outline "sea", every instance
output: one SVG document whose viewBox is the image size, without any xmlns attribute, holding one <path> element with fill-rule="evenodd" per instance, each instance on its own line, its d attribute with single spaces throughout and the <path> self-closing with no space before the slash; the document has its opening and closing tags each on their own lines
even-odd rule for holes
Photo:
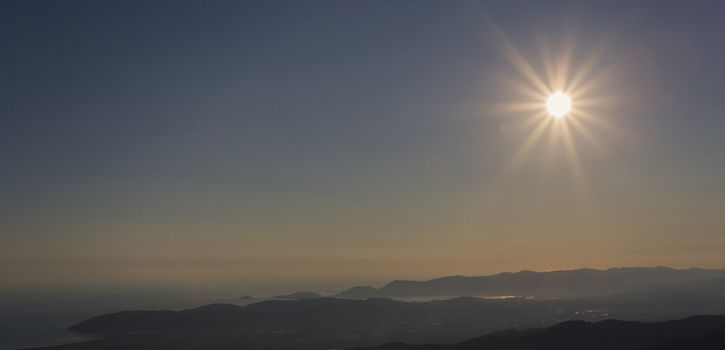
<svg viewBox="0 0 725 350">
<path fill-rule="evenodd" d="M 291 284 L 282 283 L 262 286 L 257 285 L 253 288 L 241 288 L 228 286 L 209 288 L 114 288 L 50 289 L 0 290 L 0 350 L 12 350 L 33 348 L 89 341 L 95 337 L 68 331 L 70 326 L 97 315 L 127 310 L 182 310 L 215 303 L 224 303 L 242 305 L 260 301 L 271 296 L 289 293 L 302 290 L 309 290 L 327 294 L 333 294 L 343 289 L 344 284 L 309 283 Z M 241 297 L 251 293 L 256 299 L 250 300 Z"/>
<path fill-rule="evenodd" d="M 3 293 L 0 297 L 0 350 L 11 350 L 56 345 L 93 340 L 93 337 L 68 331 L 68 327 L 78 322 L 100 314 L 124 310 L 157 309 L 183 309 L 220 301 L 209 298 L 195 298 L 188 296 L 166 294 L 162 296 L 152 292 L 142 293 L 77 293 L 60 292 L 56 293 L 28 291 L 24 293 Z"/>
</svg>

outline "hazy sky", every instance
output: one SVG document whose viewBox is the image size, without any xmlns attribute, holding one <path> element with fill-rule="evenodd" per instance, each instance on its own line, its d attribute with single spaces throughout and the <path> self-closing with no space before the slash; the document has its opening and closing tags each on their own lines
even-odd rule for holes
<svg viewBox="0 0 725 350">
<path fill-rule="evenodd" d="M 483 274 L 509 270 L 650 265 L 725 267 L 725 26 L 723 1 L 582 2 L 310 1 L 1 1 L 0 12 L 0 273 L 5 285 L 137 283 L 147 281 L 213 281 L 228 280 L 381 281 L 394 278 L 424 278 L 452 274 Z M 531 87 L 535 84 L 518 69 L 512 46 L 546 82 L 547 60 L 572 53 L 568 71 L 585 72 L 583 82 L 592 86 L 580 98 L 599 101 L 568 137 L 549 128 L 524 158 L 521 150 L 536 131 L 534 112 L 511 112 L 509 107 L 528 102 L 544 104 L 511 84 Z"/>
</svg>

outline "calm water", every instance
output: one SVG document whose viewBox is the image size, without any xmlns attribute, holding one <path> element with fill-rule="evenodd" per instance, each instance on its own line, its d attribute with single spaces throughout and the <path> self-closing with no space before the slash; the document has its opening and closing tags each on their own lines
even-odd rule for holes
<svg viewBox="0 0 725 350">
<path fill-rule="evenodd" d="M 338 284 L 310 283 L 283 283 L 263 286 L 246 283 L 210 287 L 158 288 L 151 290 L 87 289 L 82 291 L 58 290 L 0 291 L 0 350 L 4 350 L 55 345 L 91 340 L 91 337 L 66 331 L 68 327 L 78 322 L 100 314 L 128 310 L 181 310 L 213 303 L 230 303 L 242 305 L 257 301 L 239 301 L 239 296 L 250 294 L 257 297 L 284 294 L 300 290 L 312 290 L 329 294 L 342 290 L 348 283 L 342 282 Z"/>
<path fill-rule="evenodd" d="M 80 321 L 99 314 L 127 310 L 171 309 L 176 310 L 189 308 L 216 302 L 226 302 L 240 304 L 237 300 L 185 294 L 176 294 L 171 292 L 159 293 L 92 293 L 86 294 L 74 293 L 51 294 L 47 293 L 16 293 L 0 295 L 0 350 L 4 350 L 62 344 L 92 340 L 92 337 L 67 331 L 68 327 Z"/>
</svg>

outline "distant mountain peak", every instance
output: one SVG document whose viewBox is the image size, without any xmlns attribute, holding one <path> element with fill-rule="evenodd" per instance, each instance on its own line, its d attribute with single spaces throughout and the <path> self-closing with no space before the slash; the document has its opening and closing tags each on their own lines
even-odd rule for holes
<svg viewBox="0 0 725 350">
<path fill-rule="evenodd" d="M 338 294 L 339 297 L 352 298 L 385 297 L 397 298 L 426 297 L 476 296 L 491 297 L 509 296 L 558 297 L 576 297 L 597 296 L 628 292 L 647 287 L 706 279 L 725 277 L 725 270 L 711 270 L 695 268 L 685 269 L 675 269 L 663 266 L 654 267 L 616 267 L 603 270 L 590 268 L 541 272 L 526 270 L 479 276 L 445 276 L 424 281 L 394 280 L 379 288 L 366 287 L 353 287 Z"/>
</svg>

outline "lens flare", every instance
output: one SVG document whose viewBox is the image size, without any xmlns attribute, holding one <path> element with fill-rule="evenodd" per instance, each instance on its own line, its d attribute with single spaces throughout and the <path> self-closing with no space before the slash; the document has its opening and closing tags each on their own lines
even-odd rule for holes
<svg viewBox="0 0 725 350">
<path fill-rule="evenodd" d="M 593 128 L 603 128 L 612 131 L 622 131 L 601 114 L 620 98 L 616 95 L 603 95 L 612 78 L 611 74 L 613 67 L 603 61 L 610 41 L 605 35 L 592 46 L 587 45 L 585 50 L 578 50 L 573 34 L 563 33 L 561 41 L 554 41 L 542 35 L 537 59 L 517 49 L 502 30 L 484 15 L 481 22 L 481 29 L 487 40 L 513 68 L 513 75 L 509 70 L 501 74 L 501 84 L 512 91 L 513 100 L 492 104 L 489 108 L 494 112 L 518 117 L 519 122 L 509 122 L 513 130 L 519 130 L 526 135 L 519 146 L 500 170 L 494 181 L 510 181 L 517 176 L 523 166 L 535 154 L 548 156 L 551 162 L 559 158 L 568 163 L 562 168 L 570 172 L 572 187 L 576 195 L 582 216 L 590 217 L 592 201 L 584 167 L 580 159 L 581 140 L 601 152 L 605 147 L 598 134 L 593 132 Z M 534 153 L 546 139 L 548 144 L 548 153 Z"/>
</svg>

